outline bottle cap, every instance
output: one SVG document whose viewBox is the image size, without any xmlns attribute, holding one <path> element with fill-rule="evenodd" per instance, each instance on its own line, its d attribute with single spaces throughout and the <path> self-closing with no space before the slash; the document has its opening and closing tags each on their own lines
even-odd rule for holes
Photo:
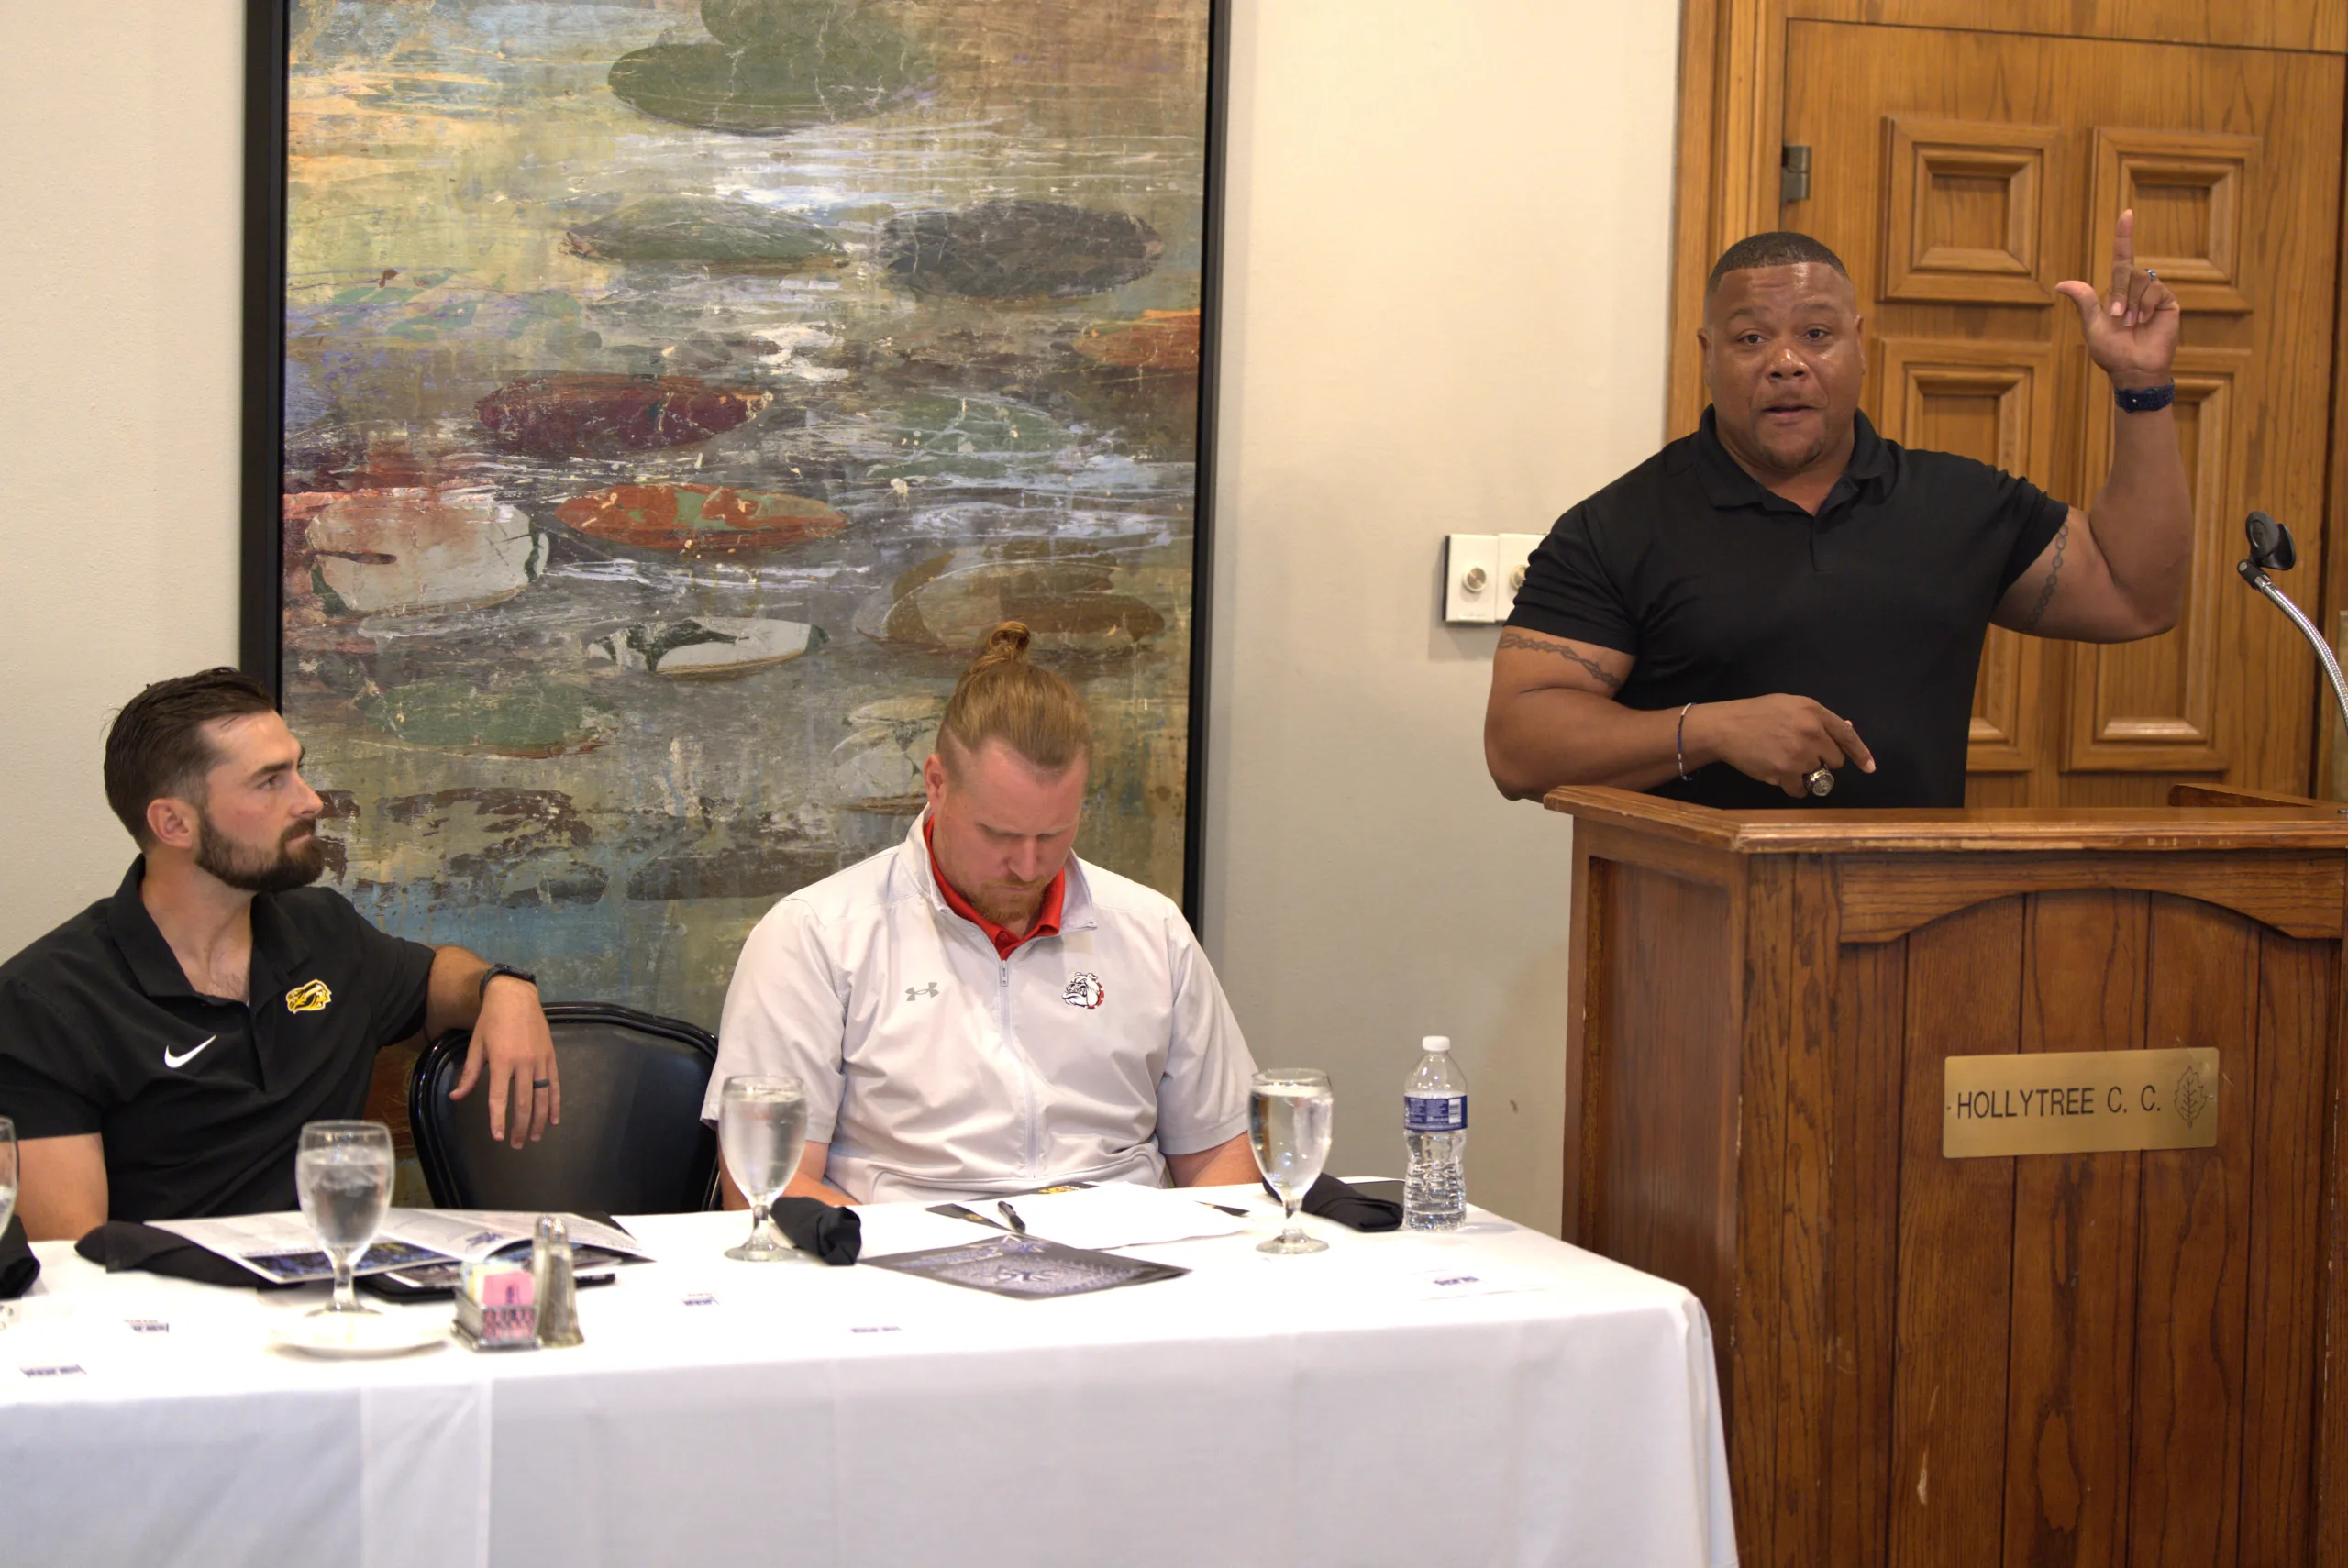
<svg viewBox="0 0 2348 1568">
<path fill-rule="evenodd" d="M 1422 1046 L 1423 1051 L 1429 1053 L 1447 1053 L 1451 1048 L 1451 1041 L 1447 1036 L 1431 1035 L 1423 1038 Z"/>
</svg>

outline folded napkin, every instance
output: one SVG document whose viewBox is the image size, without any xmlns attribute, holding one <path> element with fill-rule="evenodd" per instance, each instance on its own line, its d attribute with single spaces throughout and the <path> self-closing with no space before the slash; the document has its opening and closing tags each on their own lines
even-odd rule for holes
<svg viewBox="0 0 2348 1568">
<path fill-rule="evenodd" d="M 813 1254 L 833 1267 L 856 1264 L 861 1249 L 861 1220 L 855 1209 L 827 1205 L 814 1198 L 788 1197 L 777 1199 L 770 1211 L 775 1225 L 797 1250 Z"/>
<path fill-rule="evenodd" d="M 1303 1212 L 1341 1223 L 1360 1232 L 1380 1232 L 1399 1230 L 1402 1220 L 1402 1206 L 1393 1201 L 1371 1197 L 1328 1175 L 1319 1176 L 1299 1205 Z M 1273 1192 L 1268 1182 L 1265 1190 Z"/>
<path fill-rule="evenodd" d="M 0 1231 L 0 1300 L 15 1299 L 23 1296 L 36 1281 L 40 1272 L 40 1264 L 31 1252 L 22 1219 L 12 1216 L 5 1230 Z"/>
<path fill-rule="evenodd" d="M 138 1222 L 108 1221 L 84 1235 L 76 1244 L 76 1253 L 87 1261 L 102 1264 L 109 1274 L 135 1269 L 201 1283 L 239 1288 L 284 1288 L 288 1286 L 266 1279 L 238 1263 L 173 1233 Z"/>
</svg>

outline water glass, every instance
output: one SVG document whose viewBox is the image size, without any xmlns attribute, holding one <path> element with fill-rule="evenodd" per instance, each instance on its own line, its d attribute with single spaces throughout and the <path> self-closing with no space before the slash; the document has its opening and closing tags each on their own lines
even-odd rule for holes
<svg viewBox="0 0 2348 1568">
<path fill-rule="evenodd" d="M 297 1154 L 296 1185 L 299 1205 L 327 1257 L 335 1276 L 332 1301 L 310 1316 L 379 1315 L 358 1301 L 353 1268 L 380 1231 L 387 1212 L 393 1179 L 393 1154 L 390 1130 L 380 1121 L 321 1121 L 304 1125 Z"/>
<path fill-rule="evenodd" d="M 1257 1073 L 1252 1080 L 1249 1110 L 1250 1144 L 1261 1174 L 1284 1205 L 1284 1229 L 1279 1235 L 1260 1244 L 1257 1250 L 1279 1256 L 1325 1251 L 1328 1243 L 1306 1234 L 1297 1220 L 1299 1204 L 1324 1170 L 1333 1132 L 1334 1099 L 1326 1073 L 1316 1069 L 1270 1069 Z"/>
<path fill-rule="evenodd" d="M 733 1076 L 725 1081 L 720 1093 L 719 1138 L 724 1162 L 734 1183 L 751 1205 L 752 1223 L 748 1239 L 724 1253 L 727 1258 L 749 1262 L 797 1261 L 801 1255 L 772 1226 L 771 1208 L 798 1169 L 806 1140 L 808 1109 L 805 1087 L 797 1077 L 783 1076 Z"/>
</svg>

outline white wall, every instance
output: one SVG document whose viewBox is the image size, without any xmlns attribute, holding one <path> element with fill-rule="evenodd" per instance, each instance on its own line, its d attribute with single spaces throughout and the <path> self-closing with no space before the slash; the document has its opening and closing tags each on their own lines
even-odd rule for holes
<svg viewBox="0 0 2348 1568">
<path fill-rule="evenodd" d="M 0 51 L 0 690 L 7 747 L 0 779 L 0 955 L 15 949 L 116 884 L 131 843 L 105 809 L 98 780 L 104 731 L 113 710 L 149 679 L 237 659 L 238 321 L 243 6 L 227 0 L 146 0 L 133 5 L 11 7 L 9 48 Z"/>
<path fill-rule="evenodd" d="M 1239 9 L 1235 32 L 1209 753 L 1207 942 L 1259 1062 L 1328 1066 L 1339 1096 L 1336 1169 L 1400 1174 L 1400 1088 L 1423 1033 L 1450 1033 L 1471 1081 L 1470 1198 L 1529 1224 L 1556 1227 L 1560 1194 L 1567 835 L 1562 818 L 1499 798 L 1483 769 L 1479 729 L 1496 630 L 1441 625 L 1437 542 L 1445 532 L 1544 532 L 1558 512 L 1654 451 L 1662 436 L 1678 8 L 1661 0 L 1260 0 Z"/>
<path fill-rule="evenodd" d="M 1259 1058 L 1330 1066 L 1342 1095 L 1338 1165 L 1358 1170 L 1396 1165 L 1399 1083 L 1422 1032 L 1453 1032 L 1476 1089 L 1470 1179 L 1476 1198 L 1533 1223 L 1556 1222 L 1565 951 L 1562 823 L 1496 797 L 1483 776 L 1478 734 L 1492 630 L 1445 630 L 1436 618 L 1436 539 L 1446 531 L 1542 530 L 1557 511 L 1652 450 L 1660 436 L 1676 6 L 1664 0 L 1239 0 L 1235 39 L 1207 901 L 1210 943 Z M 112 888 L 128 850 L 97 792 L 99 745 L 110 709 L 154 676 L 235 659 L 241 6 L 231 0 L 145 0 L 138 5 L 21 7 L 0 70 L 0 639 L 10 758 L 0 771 L 0 954 Z"/>
</svg>

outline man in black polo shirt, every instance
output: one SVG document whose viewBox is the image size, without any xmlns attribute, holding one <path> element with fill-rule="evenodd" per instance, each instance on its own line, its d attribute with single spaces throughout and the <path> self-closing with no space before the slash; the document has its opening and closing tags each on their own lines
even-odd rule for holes
<svg viewBox="0 0 2348 1568">
<path fill-rule="evenodd" d="M 471 1026 L 471 1047 L 455 1097 L 487 1078 L 492 1132 L 519 1146 L 559 1117 L 552 1042 L 530 977 L 451 947 L 431 948 L 382 934 L 334 890 L 309 888 L 325 865 L 314 828 L 322 803 L 299 775 L 302 749 L 264 690 L 234 669 L 216 669 L 150 686 L 116 718 L 105 752 L 106 798 L 142 849 L 119 889 L 0 966 L 0 1112 L 14 1119 L 20 1143 L 19 1212 L 32 1239 L 76 1238 L 102 1222 L 294 1209 L 295 1155 L 304 1122 L 360 1115 L 377 1049 L 422 1032 Z"/>
<path fill-rule="evenodd" d="M 1837 806 L 1961 806 L 1971 701 L 1987 626 L 2085 641 L 2128 641 L 2167 630 L 2181 610 L 2190 547 L 2190 497 L 2169 404 L 2180 313 L 2167 287 L 2132 263 L 2132 215 L 2121 215 L 2109 298 L 2081 282 L 2058 285 L 2078 305 L 2090 356 L 2110 379 L 2120 408 L 2110 479 L 2085 512 L 1982 463 L 1884 442 L 1856 407 L 1866 369 L 1855 290 L 1839 259 L 1813 238 L 1786 232 L 1755 236 L 1729 248 L 1711 273 L 1700 337 L 1711 403 L 1698 430 L 1564 514 L 1534 554 L 1495 658 L 1486 728 L 1487 765 L 1504 794 L 1522 799 L 1566 783 L 1610 784 L 1736 810 L 1824 800 Z"/>
</svg>

